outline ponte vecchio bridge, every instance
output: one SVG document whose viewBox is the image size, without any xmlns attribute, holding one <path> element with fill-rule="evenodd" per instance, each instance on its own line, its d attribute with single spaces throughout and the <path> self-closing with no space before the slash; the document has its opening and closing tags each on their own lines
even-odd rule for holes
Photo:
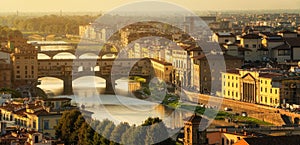
<svg viewBox="0 0 300 145">
<path fill-rule="evenodd" d="M 136 58 L 129 59 L 127 58 L 103 58 L 103 56 L 110 55 L 116 55 L 119 53 L 116 51 L 111 51 L 111 49 L 105 49 L 105 48 L 100 51 L 95 49 L 93 50 L 76 51 L 76 49 L 73 44 L 70 43 L 71 49 L 65 50 L 43 50 L 39 49 L 39 54 L 43 54 L 48 56 L 48 58 L 40 59 L 38 61 L 38 78 L 47 77 L 52 77 L 57 78 L 62 80 L 64 85 L 63 94 L 72 94 L 73 92 L 72 80 L 82 77 L 87 76 L 95 76 L 100 77 L 106 80 L 106 93 L 112 93 L 114 92 L 113 88 L 115 87 L 115 81 L 123 77 L 134 76 L 139 76 L 144 78 L 148 81 L 153 77 L 154 73 L 151 63 L 151 60 L 147 58 L 140 59 Z M 57 59 L 53 57 L 57 55 L 62 53 L 66 53 L 74 57 L 71 59 Z M 92 54 L 93 58 L 79 58 L 82 56 L 88 54 Z M 43 44 L 42 46 L 51 46 L 51 44 Z M 100 47 L 95 45 L 93 48 Z"/>
</svg>

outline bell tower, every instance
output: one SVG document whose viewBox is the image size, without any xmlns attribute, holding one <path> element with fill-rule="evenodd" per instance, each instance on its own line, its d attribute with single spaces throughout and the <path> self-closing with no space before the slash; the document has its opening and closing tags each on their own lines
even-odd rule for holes
<svg viewBox="0 0 300 145">
<path fill-rule="evenodd" d="M 184 130 L 184 145 L 203 145 L 207 144 L 206 134 L 206 130 L 201 131 L 199 130 L 201 119 L 204 124 L 201 123 L 201 126 L 206 127 L 208 120 L 203 118 L 200 116 L 196 114 L 195 114 L 189 118 L 189 119 L 185 121 Z"/>
</svg>

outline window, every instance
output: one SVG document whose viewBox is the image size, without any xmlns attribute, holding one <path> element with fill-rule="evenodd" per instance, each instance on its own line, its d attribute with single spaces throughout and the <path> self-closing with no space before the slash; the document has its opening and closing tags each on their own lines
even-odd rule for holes
<svg viewBox="0 0 300 145">
<path fill-rule="evenodd" d="M 279 103 L 278 102 L 277 98 L 276 100 L 275 98 L 275 104 Z"/>
<path fill-rule="evenodd" d="M 236 92 L 236 97 L 238 97 L 238 92 Z"/>
<path fill-rule="evenodd" d="M 263 101 L 263 97 L 261 95 L 261 103 Z"/>
<path fill-rule="evenodd" d="M 265 88 L 265 93 L 267 93 L 267 88 Z"/>
<path fill-rule="evenodd" d="M 265 97 L 265 101 L 267 104 L 267 97 Z"/>
<path fill-rule="evenodd" d="M 252 47 L 255 48 L 256 48 L 256 44 L 253 44 Z"/>
<path fill-rule="evenodd" d="M 49 120 L 44 120 L 44 129 L 49 129 Z"/>
<path fill-rule="evenodd" d="M 277 90 L 275 88 L 275 94 L 277 94 Z"/>
<path fill-rule="evenodd" d="M 270 103 L 272 103 L 272 98 L 270 98 Z"/>
<path fill-rule="evenodd" d="M 250 46 L 247 44 L 245 44 L 245 48 L 248 48 Z"/>
<path fill-rule="evenodd" d="M 261 86 L 261 91 L 262 93 L 263 89 Z"/>
<path fill-rule="evenodd" d="M 236 88 L 238 88 L 238 83 L 236 83 Z"/>
<path fill-rule="evenodd" d="M 291 50 L 278 50 L 278 56 L 286 56 L 291 54 L 290 51 Z"/>
<path fill-rule="evenodd" d="M 272 87 L 270 90 L 270 93 L 272 93 Z"/>
<path fill-rule="evenodd" d="M 36 128 L 36 123 L 37 122 L 33 121 L 33 128 Z"/>
</svg>

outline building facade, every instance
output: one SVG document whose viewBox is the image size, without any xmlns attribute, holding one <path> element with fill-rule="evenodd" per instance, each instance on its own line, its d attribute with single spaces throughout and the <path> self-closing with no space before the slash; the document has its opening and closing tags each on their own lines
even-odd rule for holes
<svg viewBox="0 0 300 145">
<path fill-rule="evenodd" d="M 151 61 L 152 66 L 155 72 L 156 77 L 160 78 L 162 80 L 167 83 L 171 83 L 172 81 L 172 64 L 167 62 L 165 62 L 155 59 L 152 58 Z"/>
<path fill-rule="evenodd" d="M 237 70 L 229 70 L 225 72 L 222 73 L 222 92 L 224 98 L 247 102 L 251 103 L 255 103 L 269 106 L 274 107 L 278 107 L 283 102 L 281 101 L 285 98 L 281 95 L 281 90 L 279 86 L 275 86 L 273 82 L 274 77 L 275 78 L 280 77 L 283 75 L 281 73 L 269 72 L 262 72 L 259 70 L 241 70 L 235 69 Z"/>
<path fill-rule="evenodd" d="M 36 82 L 38 77 L 38 66 L 37 53 L 37 49 L 33 46 L 29 44 L 28 45 L 26 41 L 22 43 L 19 42 L 13 45 L 14 49 L 14 50 L 12 54 L 12 59 L 13 71 L 12 75 L 14 76 L 12 78 L 14 85 L 15 88 L 26 85 L 32 85 L 32 83 Z"/>
<path fill-rule="evenodd" d="M 194 60 L 193 68 L 194 72 L 193 75 L 193 79 L 194 89 L 195 89 L 201 93 L 209 93 L 211 92 L 216 93 L 220 91 L 221 91 L 221 74 L 219 70 L 212 69 L 215 68 L 219 68 L 215 66 L 217 66 L 223 63 L 222 61 L 226 61 L 224 62 L 226 66 L 222 66 L 228 69 L 239 68 L 241 67 L 243 63 L 243 59 L 239 57 L 232 56 L 224 54 L 217 53 L 215 54 L 201 55 L 193 58 Z M 215 81 L 216 86 L 214 86 L 215 90 L 212 90 L 212 86 L 211 86 L 213 81 Z M 206 57 L 210 57 L 209 62 Z M 211 65 L 212 67 L 209 66 Z"/>
</svg>

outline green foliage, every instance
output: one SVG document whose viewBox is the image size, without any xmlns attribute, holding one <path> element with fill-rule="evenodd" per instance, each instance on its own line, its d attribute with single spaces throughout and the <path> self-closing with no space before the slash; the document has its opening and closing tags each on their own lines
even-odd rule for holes
<svg viewBox="0 0 300 145">
<path fill-rule="evenodd" d="M 81 115 L 80 111 L 76 110 L 72 110 L 70 111 L 64 112 L 58 124 L 55 128 L 55 133 L 56 137 L 61 139 L 61 140 L 65 141 L 65 144 L 75 144 L 78 140 L 78 136 L 77 135 L 79 126 L 81 126 L 80 121 Z"/>
<path fill-rule="evenodd" d="M 48 15 L 44 15 L 46 16 L 36 17 L 18 17 L 14 18 L 10 17 L 0 17 L 0 25 L 4 25 L 16 28 L 17 29 L 22 31 L 37 32 L 45 34 L 49 34 L 62 35 L 67 34 L 78 35 L 79 33 L 79 26 L 82 25 L 86 25 L 93 21 L 98 17 L 94 16 L 66 16 Z M 3 34 L 7 35 L 7 31 L 2 33 L 0 31 L 0 35 Z M 12 34 L 16 35 L 20 33 L 19 32 L 15 32 Z"/>
<path fill-rule="evenodd" d="M 117 145 L 117 142 L 118 144 L 121 140 L 122 134 L 126 132 L 130 127 L 128 123 L 124 122 L 122 122 L 117 126 L 116 126 L 114 130 L 112 132 L 110 138 L 112 142 L 111 141 L 110 145 Z"/>
<path fill-rule="evenodd" d="M 142 125 L 142 126 L 146 126 L 153 125 L 153 124 L 162 122 L 162 120 L 157 117 L 156 118 L 148 117 L 150 118 L 146 119 Z"/>
<path fill-rule="evenodd" d="M 23 36 L 22 32 L 18 30 L 13 30 L 6 26 L 2 27 L 1 25 L 0 28 L 0 37 L 3 38 L 22 38 Z"/>
<path fill-rule="evenodd" d="M 94 131 L 88 124 L 84 122 L 81 126 L 77 131 L 79 131 L 78 134 L 78 145 L 89 145 L 93 143 L 93 140 L 91 140 L 94 136 Z"/>
<path fill-rule="evenodd" d="M 0 93 L 11 94 L 11 97 L 14 98 L 20 98 L 21 97 L 21 93 L 15 90 L 7 88 L 1 88 L 0 91 Z"/>
<path fill-rule="evenodd" d="M 102 121 L 92 120 L 89 125 L 78 110 L 73 110 L 64 113 L 58 124 L 55 128 L 56 132 L 56 137 L 61 139 L 67 145 L 72 145 L 70 144 L 79 145 L 85 145 L 89 144 L 94 145 L 100 145 L 104 144 L 115 145 L 121 145 L 118 143 L 129 145 L 138 145 L 151 144 L 155 143 L 158 145 L 163 145 L 176 144 L 172 139 L 168 137 L 167 129 L 162 120 L 157 117 L 153 118 L 150 117 L 144 121 L 143 125 L 137 126 L 135 125 L 131 126 L 127 123 L 121 123 L 117 126 L 111 121 L 106 119 Z"/>
<path fill-rule="evenodd" d="M 162 104 L 166 105 L 172 108 L 176 108 L 179 107 L 180 103 L 179 102 L 179 98 L 180 100 L 179 96 L 170 94 L 167 94 L 162 102 Z"/>
<path fill-rule="evenodd" d="M 109 144 L 110 143 L 110 139 L 109 141 L 112 131 L 114 130 L 115 126 L 116 125 L 112 122 L 110 122 L 110 123 L 106 125 L 104 131 L 102 133 L 103 138 L 101 139 L 101 143 L 104 144 Z"/>
</svg>

